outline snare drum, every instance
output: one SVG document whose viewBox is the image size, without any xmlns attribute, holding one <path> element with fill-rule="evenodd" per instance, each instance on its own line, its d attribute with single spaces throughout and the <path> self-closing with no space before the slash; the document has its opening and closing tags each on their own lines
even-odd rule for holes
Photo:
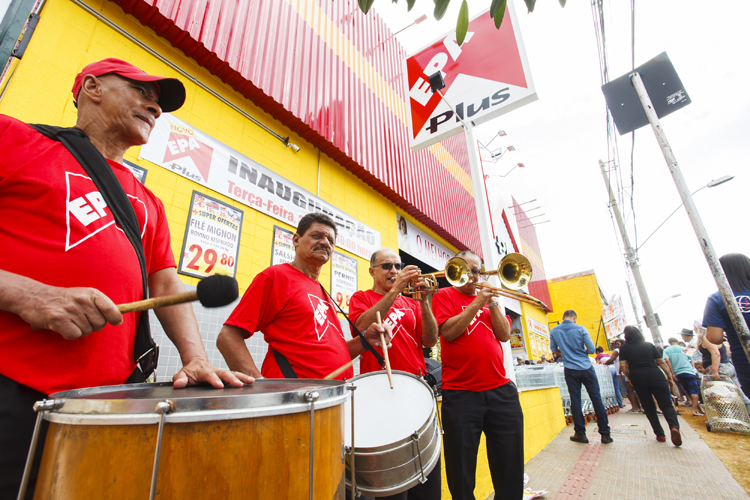
<svg viewBox="0 0 750 500">
<path fill-rule="evenodd" d="M 154 497 L 160 499 L 276 499 L 289 498 L 344 499 L 344 402 L 349 397 L 342 381 L 264 380 L 239 388 L 215 389 L 203 386 L 174 389 L 170 383 L 117 386 L 54 393 L 55 407 L 44 416 L 50 422 L 34 499 L 148 499 L 155 468 L 156 486 Z M 154 467 L 161 418 L 156 405 L 165 411 L 158 467 Z M 310 454 L 311 439 L 315 446 Z"/>
<path fill-rule="evenodd" d="M 441 450 L 441 440 L 436 418 L 436 403 L 431 389 L 423 380 L 407 372 L 392 371 L 393 386 L 391 390 L 386 372 L 373 372 L 355 377 L 350 381 L 357 387 L 353 393 L 354 409 L 354 474 L 357 491 L 367 496 L 380 497 L 392 495 L 408 490 L 425 479 L 439 461 Z M 347 400 L 345 414 L 345 444 L 351 447 L 351 402 Z M 350 457 L 347 453 L 347 487 L 351 488 L 351 470 Z"/>
</svg>

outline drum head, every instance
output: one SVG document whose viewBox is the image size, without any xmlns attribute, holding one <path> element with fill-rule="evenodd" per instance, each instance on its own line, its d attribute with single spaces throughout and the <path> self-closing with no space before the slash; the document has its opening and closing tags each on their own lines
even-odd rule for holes
<svg viewBox="0 0 750 500">
<path fill-rule="evenodd" d="M 373 448 L 401 441 L 420 429 L 432 418 L 436 410 L 432 392 L 428 385 L 408 372 L 392 371 L 393 389 L 390 388 L 386 372 L 371 372 L 354 378 L 350 381 L 358 387 L 354 392 L 355 448 Z M 351 446 L 351 400 L 347 400 L 345 410 L 345 443 Z"/>
<path fill-rule="evenodd" d="M 342 404 L 347 397 L 343 382 L 337 381 L 293 379 L 261 379 L 252 384 L 237 388 L 228 387 L 217 389 L 204 385 L 175 389 L 170 382 L 137 384 L 101 387 L 60 392 L 51 395 L 59 405 L 49 413 L 52 421 L 60 421 L 66 415 L 85 417 L 102 416 L 112 423 L 118 423 L 117 416 L 127 417 L 146 416 L 145 422 L 158 417 L 155 408 L 160 401 L 169 400 L 173 407 L 169 415 L 169 421 L 194 421 L 206 419 L 221 419 L 283 414 L 309 411 L 310 402 L 306 399 L 307 393 L 317 393 L 316 408 L 322 408 Z M 133 420 L 128 418 L 126 423 L 140 423 L 140 419 Z"/>
</svg>

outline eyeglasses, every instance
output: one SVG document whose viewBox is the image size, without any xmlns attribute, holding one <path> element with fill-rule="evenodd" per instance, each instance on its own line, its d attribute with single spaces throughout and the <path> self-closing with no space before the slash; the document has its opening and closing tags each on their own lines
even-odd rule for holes
<svg viewBox="0 0 750 500">
<path fill-rule="evenodd" d="M 482 273 L 482 269 L 472 269 L 470 270 L 473 275 L 480 275 Z"/>
<path fill-rule="evenodd" d="M 386 271 L 390 271 L 394 266 L 396 270 L 399 271 L 402 269 L 403 264 L 401 263 L 395 263 L 388 262 L 380 264 L 373 266 L 374 267 L 381 267 Z"/>
</svg>

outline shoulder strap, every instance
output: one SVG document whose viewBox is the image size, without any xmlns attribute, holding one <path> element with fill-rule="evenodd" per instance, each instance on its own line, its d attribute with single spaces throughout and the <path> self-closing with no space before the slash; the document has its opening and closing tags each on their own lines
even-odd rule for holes
<svg viewBox="0 0 750 500">
<path fill-rule="evenodd" d="M 377 362 L 380 364 L 381 368 L 385 366 L 385 361 L 383 357 L 367 340 L 363 334 L 355 325 L 344 311 L 340 307 L 323 286 L 323 285 L 319 283 L 325 295 L 334 305 L 338 310 L 347 320 L 354 331 L 357 332 L 359 339 L 365 350 L 371 352 L 374 356 Z"/>
<path fill-rule="evenodd" d="M 138 258 L 142 277 L 143 299 L 148 298 L 148 278 L 139 224 L 135 211 L 119 181 L 104 157 L 91 142 L 82 130 L 75 128 L 67 128 L 36 124 L 31 126 L 40 133 L 51 139 L 61 142 L 86 172 L 95 184 L 118 224 L 130 241 Z M 142 375 L 144 380 L 155 370 L 158 360 L 158 347 L 151 336 L 147 310 L 141 313 L 134 348 L 134 361 L 138 364 L 142 374 L 132 374 L 130 379 L 137 381 Z"/>
<path fill-rule="evenodd" d="M 269 346 L 269 348 L 272 352 L 277 363 L 285 379 L 286 378 L 299 378 L 287 358 L 282 354 Z"/>
</svg>

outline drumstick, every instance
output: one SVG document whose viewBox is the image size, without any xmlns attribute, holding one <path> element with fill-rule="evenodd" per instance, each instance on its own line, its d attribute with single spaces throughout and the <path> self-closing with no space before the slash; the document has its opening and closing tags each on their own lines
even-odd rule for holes
<svg viewBox="0 0 750 500">
<path fill-rule="evenodd" d="M 392 377 L 389 359 L 387 349 L 383 331 L 380 334 L 381 341 L 381 345 L 384 356 L 386 368 L 389 384 L 391 389 L 393 389 Z M 383 327 L 382 326 L 381 316 L 379 311 L 376 311 L 377 322 L 379 326 Z"/>
<path fill-rule="evenodd" d="M 121 313 L 135 312 L 198 300 L 203 306 L 208 308 L 225 306 L 234 301 L 238 296 L 238 285 L 236 280 L 230 276 L 218 275 L 213 275 L 203 279 L 199 282 L 195 291 L 152 298 L 130 303 L 121 304 L 117 306 Z"/>
<path fill-rule="evenodd" d="M 327 375 L 322 379 L 326 380 L 330 380 L 333 379 L 338 376 L 351 366 L 353 364 L 354 360 L 353 359 L 348 362 Z"/>
</svg>

